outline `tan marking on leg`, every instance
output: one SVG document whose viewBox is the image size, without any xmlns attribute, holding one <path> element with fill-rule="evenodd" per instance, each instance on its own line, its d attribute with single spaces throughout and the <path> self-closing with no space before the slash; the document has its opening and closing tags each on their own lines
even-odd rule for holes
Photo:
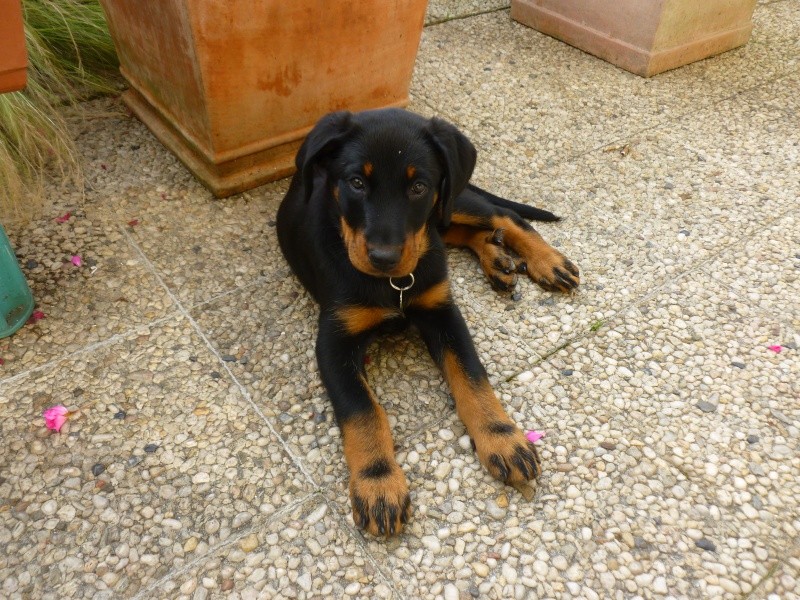
<svg viewBox="0 0 800 600">
<path fill-rule="evenodd" d="M 444 354 L 443 371 L 454 398 L 457 412 L 474 443 L 480 461 L 494 477 L 507 483 L 520 483 L 538 477 L 541 471 L 540 460 L 534 446 L 528 442 L 522 432 L 507 415 L 487 380 L 474 381 L 466 374 L 454 353 L 448 350 Z"/>
<path fill-rule="evenodd" d="M 455 224 L 469 225 L 475 227 L 486 228 L 486 219 L 484 218 L 464 213 L 453 212 L 451 219 L 451 222 Z"/>
<path fill-rule="evenodd" d="M 461 247 L 472 248 L 476 234 L 480 231 L 471 226 L 456 224 L 451 224 L 445 231 L 442 238 L 445 243 L 452 246 Z"/>
<path fill-rule="evenodd" d="M 394 445 L 386 413 L 376 401 L 365 379 L 360 377 L 372 400 L 373 410 L 353 417 L 341 424 L 344 453 L 350 472 L 350 494 L 354 521 L 359 526 L 376 535 L 393 535 L 401 532 L 410 515 L 410 502 L 405 475 L 394 458 Z M 376 464 L 380 466 L 380 476 L 370 476 L 369 472 Z"/>
<path fill-rule="evenodd" d="M 517 283 L 516 265 L 514 260 L 508 254 L 503 245 L 492 242 L 494 232 L 483 229 L 477 229 L 473 226 L 454 224 L 449 227 L 444 234 L 442 239 L 449 245 L 468 248 L 477 255 L 483 270 L 495 288 L 502 291 L 512 291 Z"/>
<path fill-rule="evenodd" d="M 521 256 L 526 257 L 540 255 L 555 250 L 534 230 L 525 230 L 515 223 L 511 218 L 503 216 L 492 217 L 492 225 L 493 229 L 505 229 L 505 243 Z"/>
<path fill-rule="evenodd" d="M 380 459 L 390 459 L 394 462 L 394 446 L 388 420 L 384 409 L 373 399 L 373 407 L 374 411 L 353 417 L 342 424 L 343 443 L 345 456 L 351 473 L 356 474 L 371 463 Z M 369 389 L 365 379 L 361 377 L 365 386 Z"/>
<path fill-rule="evenodd" d="M 338 319 L 344 326 L 348 334 L 355 335 L 371 329 L 375 327 L 385 320 L 400 314 L 397 310 L 378 307 L 370 307 L 353 305 L 341 307 L 336 310 L 336 314 Z"/>
<path fill-rule="evenodd" d="M 576 288 L 580 280 L 578 268 L 560 252 L 551 246 L 533 229 L 524 229 L 515 223 L 511 218 L 503 216 L 494 216 L 492 220 L 492 228 L 504 230 L 504 243 L 521 257 L 526 264 L 529 277 L 536 283 L 547 290 L 568 292 Z"/>
<path fill-rule="evenodd" d="M 444 375 L 454 398 L 457 412 L 472 437 L 480 433 L 481 428 L 485 423 L 495 421 L 510 421 L 486 378 L 477 382 L 470 379 L 464 371 L 456 356 L 450 351 L 446 351 L 444 355 L 443 367 Z"/>
</svg>

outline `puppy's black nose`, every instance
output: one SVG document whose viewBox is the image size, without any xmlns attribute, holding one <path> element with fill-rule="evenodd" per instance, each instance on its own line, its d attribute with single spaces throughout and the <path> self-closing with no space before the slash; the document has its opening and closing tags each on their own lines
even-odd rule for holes
<svg viewBox="0 0 800 600">
<path fill-rule="evenodd" d="M 399 262 L 402 254 L 402 246 L 373 246 L 368 248 L 368 257 L 372 265 L 377 269 L 383 271 L 389 271 L 395 267 Z"/>
</svg>

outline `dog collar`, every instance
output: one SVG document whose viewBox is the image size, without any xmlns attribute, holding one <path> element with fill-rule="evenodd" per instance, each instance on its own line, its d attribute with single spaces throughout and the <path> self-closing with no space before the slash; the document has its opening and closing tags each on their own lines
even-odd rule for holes
<svg viewBox="0 0 800 600">
<path fill-rule="evenodd" d="M 399 300 L 399 306 L 401 313 L 403 310 L 403 292 L 409 290 L 413 286 L 415 282 L 415 278 L 412 272 L 406 276 L 410 278 L 410 282 L 405 286 L 400 286 L 395 283 L 392 277 L 389 278 L 389 282 L 391 287 L 395 290 L 400 291 Z"/>
</svg>

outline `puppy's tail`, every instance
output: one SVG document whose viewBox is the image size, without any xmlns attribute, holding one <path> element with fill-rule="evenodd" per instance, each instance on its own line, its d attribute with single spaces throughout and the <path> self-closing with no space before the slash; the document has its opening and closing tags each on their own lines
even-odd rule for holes
<svg viewBox="0 0 800 600">
<path fill-rule="evenodd" d="M 472 184 L 468 184 L 467 188 L 485 199 L 493 205 L 502 208 L 514 211 L 523 219 L 547 222 L 552 222 L 561 221 L 560 217 L 548 211 L 516 202 L 497 196 L 478 187 Z"/>
</svg>

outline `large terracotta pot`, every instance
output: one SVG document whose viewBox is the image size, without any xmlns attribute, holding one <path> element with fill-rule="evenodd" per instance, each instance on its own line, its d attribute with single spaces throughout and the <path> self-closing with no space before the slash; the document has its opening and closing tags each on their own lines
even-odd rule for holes
<svg viewBox="0 0 800 600">
<path fill-rule="evenodd" d="M 337 109 L 358 110 L 407 104 L 409 85 L 423 25 L 427 0 L 180 0 L 101 0 L 120 60 L 121 71 L 131 87 L 123 96 L 126 103 L 168 148 L 173 151 L 216 196 L 226 196 L 287 175 L 293 171 L 293 157 L 307 132 L 321 115 Z"/>
<path fill-rule="evenodd" d="M 511 18 L 634 73 L 646 77 L 724 52 L 747 43 L 752 29 L 752 16 L 757 0 L 511 0 Z"/>
<path fill-rule="evenodd" d="M 27 80 L 27 67 L 28 63 L 25 42 L 21 5 L 19 0 L 0 0 L 0 93 L 20 90 L 25 87 Z"/>
</svg>

